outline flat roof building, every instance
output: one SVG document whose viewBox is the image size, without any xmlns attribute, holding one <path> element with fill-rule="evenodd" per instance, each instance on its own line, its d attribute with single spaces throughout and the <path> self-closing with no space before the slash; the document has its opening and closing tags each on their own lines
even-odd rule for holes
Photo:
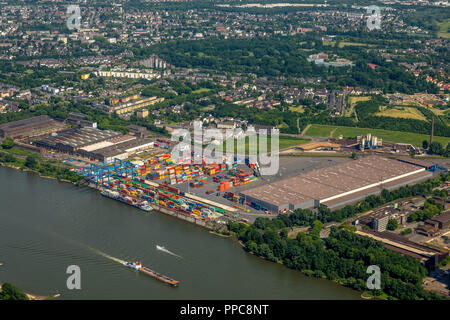
<svg viewBox="0 0 450 320">
<path fill-rule="evenodd" d="M 140 151 L 143 151 L 154 147 L 154 140 L 144 139 L 138 139 L 134 137 L 134 139 L 111 145 L 91 151 L 80 150 L 79 153 L 83 155 L 92 159 L 96 159 L 102 162 L 108 163 L 114 161 L 115 157 L 119 159 L 124 160 L 135 154 Z"/>
<path fill-rule="evenodd" d="M 408 157 L 401 157 L 396 160 L 398 160 L 402 162 L 409 163 L 417 166 L 426 168 L 428 170 L 433 170 L 437 169 L 438 165 L 434 162 L 431 161 L 414 158 Z"/>
<path fill-rule="evenodd" d="M 29 137 L 41 134 L 48 131 L 56 131 L 61 129 L 62 125 L 48 116 L 46 115 L 38 116 L 26 119 L 11 122 L 0 125 L 0 137 L 3 138 L 9 137 L 16 138 L 22 138 Z"/>
<path fill-rule="evenodd" d="M 448 256 L 448 252 L 443 252 L 439 250 L 428 247 L 411 241 L 402 236 L 395 234 L 391 232 L 379 232 L 368 230 L 362 231 L 356 231 L 357 234 L 369 237 L 375 240 L 383 242 L 386 248 L 387 249 L 418 259 L 421 263 L 427 267 L 433 267 L 439 264 L 444 258 Z"/>
<path fill-rule="evenodd" d="M 376 156 L 372 156 L 344 163 L 331 167 L 319 169 L 303 174 L 241 192 L 241 196 L 251 201 L 261 204 L 264 208 L 278 213 L 288 210 L 294 210 L 298 208 L 312 208 L 322 204 L 327 205 L 330 209 L 337 208 L 364 198 L 369 195 L 380 193 L 382 189 L 392 190 L 406 184 L 415 183 L 431 177 L 432 173 L 414 165 Z"/>
<path fill-rule="evenodd" d="M 83 127 L 79 128 L 75 128 L 62 131 L 58 133 L 55 133 L 41 140 L 33 142 L 36 146 L 53 149 L 63 152 L 73 153 L 82 148 L 118 137 L 123 135 L 119 132 L 108 130 L 100 130 L 96 128 L 88 127 Z"/>
</svg>

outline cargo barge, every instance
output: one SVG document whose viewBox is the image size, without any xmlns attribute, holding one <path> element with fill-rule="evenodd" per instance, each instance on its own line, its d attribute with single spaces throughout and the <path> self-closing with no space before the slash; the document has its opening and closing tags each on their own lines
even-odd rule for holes
<svg viewBox="0 0 450 320">
<path fill-rule="evenodd" d="M 180 281 L 177 281 L 150 269 L 142 266 L 140 262 L 127 262 L 124 264 L 127 268 L 128 267 L 143 273 L 159 280 L 168 284 L 172 286 L 178 286 L 179 282 Z"/>
<path fill-rule="evenodd" d="M 150 206 L 147 201 L 138 202 L 133 199 L 130 197 L 125 196 L 121 196 L 118 192 L 107 189 L 101 191 L 101 194 L 106 197 L 119 201 L 147 212 L 153 211 L 153 207 Z"/>
</svg>

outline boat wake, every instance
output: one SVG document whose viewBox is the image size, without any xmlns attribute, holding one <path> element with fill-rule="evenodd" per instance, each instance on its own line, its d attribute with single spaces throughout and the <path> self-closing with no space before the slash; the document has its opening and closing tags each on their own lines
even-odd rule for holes
<svg viewBox="0 0 450 320">
<path fill-rule="evenodd" d="M 168 250 L 164 247 L 162 246 L 156 245 L 156 249 L 160 251 L 164 252 L 177 257 L 182 259 L 182 257 Z"/>
<path fill-rule="evenodd" d="M 106 258 L 121 264 L 123 265 L 127 262 L 125 261 L 120 259 L 109 255 L 99 250 L 88 246 L 89 249 L 94 252 Z"/>
</svg>

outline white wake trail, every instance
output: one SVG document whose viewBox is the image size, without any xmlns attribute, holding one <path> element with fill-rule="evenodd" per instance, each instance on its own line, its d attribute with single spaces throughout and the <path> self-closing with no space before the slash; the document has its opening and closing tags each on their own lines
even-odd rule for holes
<svg viewBox="0 0 450 320">
<path fill-rule="evenodd" d="M 164 252 L 177 257 L 182 259 L 183 257 L 180 256 L 168 250 L 164 247 L 162 246 L 156 245 L 156 249 Z"/>
<path fill-rule="evenodd" d="M 98 254 L 106 258 L 121 264 L 125 264 L 127 262 L 125 261 L 120 259 L 109 255 L 99 250 L 88 246 L 89 249 Z"/>
</svg>

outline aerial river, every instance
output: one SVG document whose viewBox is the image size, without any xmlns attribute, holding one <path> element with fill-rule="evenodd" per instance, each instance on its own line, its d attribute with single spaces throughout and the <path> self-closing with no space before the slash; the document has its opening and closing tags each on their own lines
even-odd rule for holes
<svg viewBox="0 0 450 320">
<path fill-rule="evenodd" d="M 311 278 L 281 265 L 265 261 L 243 251 L 236 241 L 210 234 L 206 229 L 158 212 L 146 213 L 140 210 L 101 196 L 98 191 L 48 179 L 41 178 L 36 174 L 0 167 L 0 264 L 0 283 L 9 282 L 30 293 L 40 296 L 61 295 L 59 299 L 360 299 L 360 293 L 326 280 Z M 180 281 L 180 286 L 175 288 L 120 265 L 121 260 L 139 260 L 145 266 Z M 65 284 L 69 275 L 66 271 L 69 265 L 78 265 L 81 271 L 81 289 L 69 290 Z"/>
</svg>

